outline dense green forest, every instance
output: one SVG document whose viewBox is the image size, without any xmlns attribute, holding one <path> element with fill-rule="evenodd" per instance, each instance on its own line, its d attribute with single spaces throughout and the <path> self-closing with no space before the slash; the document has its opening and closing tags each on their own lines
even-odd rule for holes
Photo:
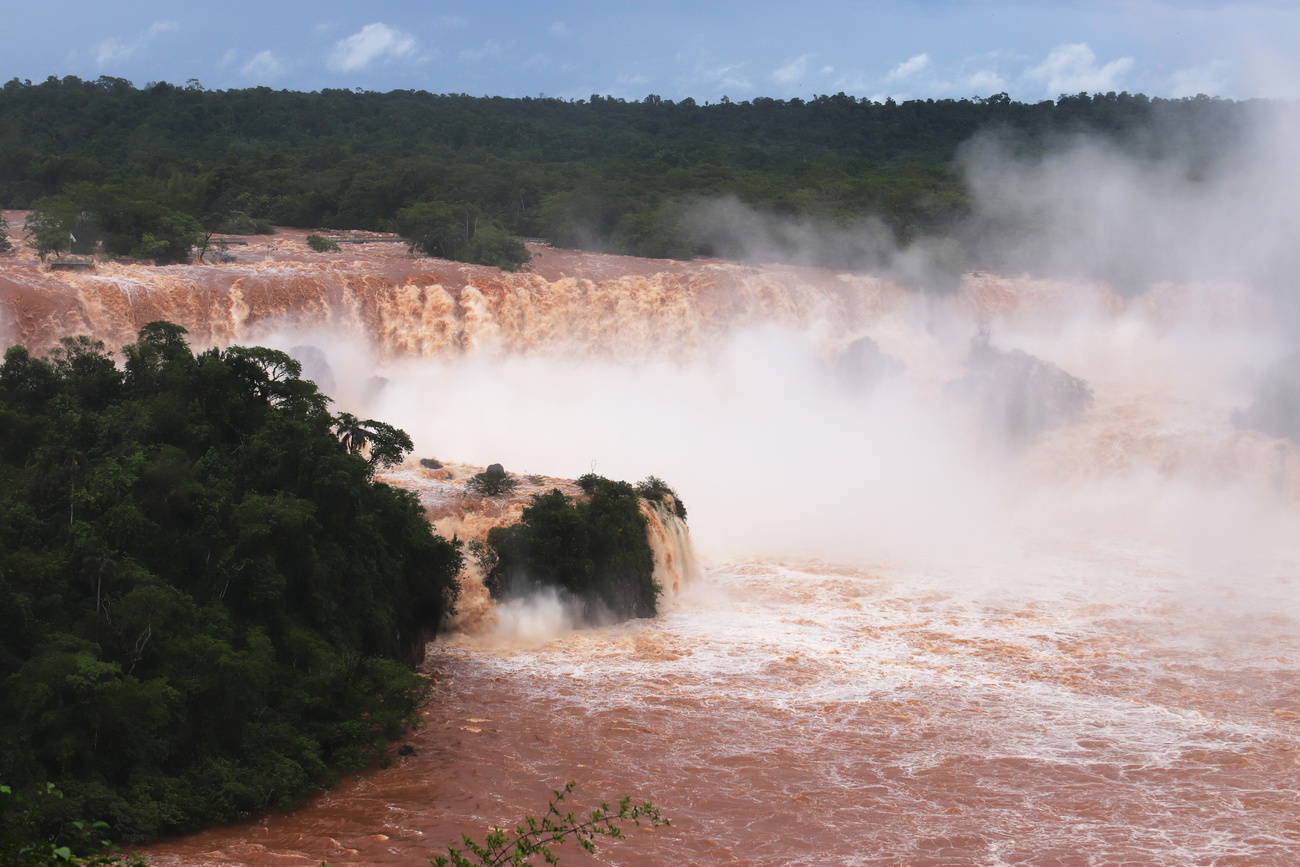
<svg viewBox="0 0 1300 867">
<path fill-rule="evenodd" d="M 136 87 L 123 79 L 65 77 L 34 84 L 14 79 L 0 88 L 0 205 L 55 214 L 53 243 L 76 215 L 99 214 L 105 250 L 170 262 L 182 256 L 184 240 L 206 231 L 248 229 L 259 224 L 400 231 L 418 252 L 517 267 L 521 256 L 511 236 L 541 237 L 563 246 L 672 258 L 730 251 L 725 238 L 683 215 L 698 201 L 730 197 L 765 212 L 844 224 L 873 214 L 902 242 L 947 233 L 971 206 L 955 159 L 962 144 L 981 130 L 999 131 L 1023 150 L 1041 148 L 1061 136 L 1085 130 L 1147 155 L 1185 154 L 1192 165 L 1212 160 L 1262 104 L 1206 98 L 1167 100 L 1123 93 L 1069 95 L 1035 104 L 1013 102 L 1003 94 L 967 100 L 870 101 L 840 94 L 801 99 L 700 104 L 649 96 L 637 102 L 594 95 L 588 100 L 482 98 L 421 92 L 206 90 L 197 82 Z"/>
<path fill-rule="evenodd" d="M 36 829 L 56 829 L 75 816 L 103 818 L 121 839 L 142 839 L 288 805 L 341 773 L 378 759 L 390 739 L 416 720 L 428 683 L 412 671 L 427 638 L 454 606 L 461 556 L 456 545 L 433 534 L 415 495 L 374 482 L 374 468 L 398 461 L 411 449 L 407 435 L 385 424 L 327 412 L 328 399 L 300 375 L 300 363 L 278 350 L 241 347 L 192 353 L 179 326 L 152 322 L 122 353 L 121 365 L 97 341 L 69 337 L 45 359 L 13 346 L 0 366 L 0 780 L 37 806 Z M 36 798 L 47 781 L 58 785 L 63 798 Z"/>
</svg>

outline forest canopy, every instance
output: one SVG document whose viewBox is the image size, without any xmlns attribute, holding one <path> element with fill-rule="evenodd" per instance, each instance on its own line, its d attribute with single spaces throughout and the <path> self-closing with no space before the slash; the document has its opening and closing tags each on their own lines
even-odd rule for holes
<svg viewBox="0 0 1300 867">
<path fill-rule="evenodd" d="M 328 401 L 287 354 L 255 346 L 192 352 L 179 325 L 157 321 L 144 327 L 118 363 L 99 341 L 68 337 L 44 359 L 14 345 L 0 366 L 0 780 L 20 793 L 54 782 L 65 797 L 45 800 L 49 826 L 80 815 L 104 818 L 120 838 L 138 840 L 292 804 L 342 771 L 361 767 L 417 717 L 428 683 L 412 671 L 429 633 L 440 626 L 454 605 L 461 558 L 457 545 L 435 535 L 414 495 L 374 481 L 375 467 L 401 459 L 411 448 L 405 433 L 380 423 L 327 412 Z"/>
<path fill-rule="evenodd" d="M 639 102 L 594 95 L 586 100 L 481 97 L 402 90 L 383 93 L 333 89 L 305 93 L 256 88 L 220 91 L 158 82 L 139 88 L 118 77 L 87 81 L 71 76 L 34 83 L 13 79 L 0 88 L 0 206 L 48 210 L 74 200 L 113 196 L 131 203 L 129 234 L 106 228 L 105 244 L 117 254 L 172 261 L 178 256 L 173 241 L 187 232 L 266 224 L 401 232 L 416 252 L 518 268 L 523 263 L 518 238 L 544 238 L 558 245 L 647 256 L 684 258 L 730 251 L 706 221 L 684 219 L 698 202 L 730 198 L 770 215 L 842 224 L 872 216 L 901 243 L 945 234 L 970 210 L 970 198 L 954 161 L 961 145 L 979 131 L 996 130 L 1031 152 L 1061 136 L 1086 131 L 1153 158 L 1177 154 L 1194 168 L 1214 159 L 1267 103 L 1196 98 L 1166 100 L 1124 93 L 1062 95 L 1057 101 L 1018 103 L 1001 94 L 981 98 L 874 102 L 842 94 L 704 104 L 649 95 Z"/>
</svg>

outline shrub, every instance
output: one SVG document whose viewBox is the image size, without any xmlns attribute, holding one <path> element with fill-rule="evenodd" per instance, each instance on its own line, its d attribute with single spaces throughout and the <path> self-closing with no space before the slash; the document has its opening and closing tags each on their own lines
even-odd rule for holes
<svg viewBox="0 0 1300 867">
<path fill-rule="evenodd" d="M 687 514 L 685 506 L 674 490 L 658 477 L 651 475 L 637 484 L 636 489 L 639 496 L 653 502 L 662 502 L 665 496 L 671 497 L 673 502 L 676 516 L 682 520 L 686 520 Z"/>
<path fill-rule="evenodd" d="M 526 815 L 513 829 L 493 828 L 482 845 L 467 836 L 463 837 L 466 850 L 448 847 L 448 856 L 435 856 L 430 863 L 436 867 L 499 867 L 531 864 L 535 855 L 548 864 L 557 864 L 559 859 L 550 848 L 572 838 L 586 853 L 595 853 L 595 838 L 624 839 L 623 825 L 630 823 L 640 827 L 643 821 L 651 828 L 671 825 L 670 821 L 649 800 L 635 805 L 630 797 L 622 798 L 615 813 L 605 802 L 583 818 L 572 812 L 561 812 L 562 805 L 576 787 L 572 781 L 562 790 L 554 792 L 546 813 L 539 819 Z"/>
<path fill-rule="evenodd" d="M 339 252 L 341 248 L 338 243 L 333 240 L 317 235 L 313 234 L 307 236 L 306 241 L 309 247 L 316 252 Z"/>
<path fill-rule="evenodd" d="M 473 476 L 468 480 L 467 485 L 474 492 L 484 496 L 494 497 L 508 495 L 514 492 L 518 485 L 518 480 L 509 475 L 500 464 L 492 464 L 486 470 Z"/>
<path fill-rule="evenodd" d="M 435 458 L 425 458 L 419 460 L 419 465 L 427 469 L 436 470 L 443 468 L 443 464 Z"/>
<path fill-rule="evenodd" d="M 498 599 L 529 592 L 538 587 L 556 588 L 581 601 L 583 619 L 592 623 L 611 615 L 619 619 L 655 616 L 660 588 L 654 577 L 654 559 L 647 537 L 647 522 L 639 507 L 638 495 L 631 485 L 590 474 L 578 480 L 588 497 L 575 502 L 556 489 L 533 497 L 519 524 L 491 529 L 487 541 L 498 558 L 486 581 L 490 592 Z"/>
</svg>

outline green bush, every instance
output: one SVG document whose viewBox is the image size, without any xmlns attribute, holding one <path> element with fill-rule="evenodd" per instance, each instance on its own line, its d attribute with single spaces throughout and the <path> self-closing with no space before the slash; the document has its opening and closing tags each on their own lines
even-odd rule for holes
<svg viewBox="0 0 1300 867">
<path fill-rule="evenodd" d="M 30 787 L 30 798 L 17 794 L 9 785 L 0 785 L 0 863 L 6 867 L 113 867 L 147 867 L 147 862 L 137 856 L 127 856 L 116 853 L 106 838 L 109 827 L 106 822 L 64 817 L 63 793 L 52 784 L 44 783 Z"/>
<path fill-rule="evenodd" d="M 468 205 L 452 205 L 441 202 L 422 202 L 399 211 L 396 220 L 398 233 L 407 241 L 410 252 L 476 264 L 489 265 L 512 271 L 517 270 L 530 260 L 530 255 L 521 241 L 483 217 L 475 207 Z"/>
<path fill-rule="evenodd" d="M 557 489 L 534 496 L 518 524 L 489 530 L 488 541 L 498 560 L 488 576 L 487 586 L 493 597 L 506 598 L 546 587 L 563 590 L 581 603 L 583 620 L 593 623 L 610 616 L 619 619 L 655 616 L 660 587 L 654 578 L 654 557 L 647 538 L 647 522 L 639 507 L 639 496 L 631 485 L 590 474 L 578 480 L 587 496 L 574 502 Z"/>
<path fill-rule="evenodd" d="M 518 487 L 518 480 L 508 474 L 500 464 L 493 464 L 483 471 L 471 477 L 467 482 L 467 488 L 483 496 L 495 497 L 511 495 Z"/>
<path fill-rule="evenodd" d="M 313 251 L 320 252 L 339 252 L 341 248 L 338 243 L 331 239 L 325 238 L 319 235 L 311 234 L 306 237 L 306 241 L 308 245 Z"/>
<path fill-rule="evenodd" d="M 684 521 L 687 517 L 687 512 L 684 504 L 673 489 L 662 480 L 655 476 L 651 475 L 637 484 L 636 489 L 639 496 L 653 502 L 662 503 L 665 497 L 671 497 L 676 516 Z"/>
<path fill-rule="evenodd" d="M 540 819 L 526 815 L 512 830 L 493 827 L 481 845 L 467 836 L 463 837 L 464 851 L 449 846 L 447 856 L 435 856 L 431 862 L 434 867 L 519 867 L 534 863 L 533 857 L 540 857 L 545 864 L 558 864 L 558 859 L 551 847 L 573 839 L 587 854 L 595 853 L 595 838 L 625 839 L 623 827 L 627 822 L 639 827 L 644 821 L 650 828 L 671 825 L 670 821 L 649 800 L 635 805 L 630 797 L 623 798 L 615 812 L 605 802 L 582 818 L 571 812 L 561 812 L 562 806 L 576 786 L 570 781 L 563 790 L 554 792 L 547 811 Z"/>
</svg>

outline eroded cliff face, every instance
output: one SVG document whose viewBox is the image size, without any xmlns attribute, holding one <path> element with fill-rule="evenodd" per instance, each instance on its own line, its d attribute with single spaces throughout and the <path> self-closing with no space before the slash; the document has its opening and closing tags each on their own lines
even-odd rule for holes
<svg viewBox="0 0 1300 867">
<path fill-rule="evenodd" d="M 382 358 L 391 359 L 480 350 L 501 353 L 660 355 L 681 356 L 745 324 L 779 321 L 802 327 L 828 314 L 849 326 L 867 321 L 904 298 L 901 289 L 878 279 L 803 268 L 760 268 L 714 261 L 684 263 L 589 254 L 534 245 L 532 269 L 515 275 L 492 268 L 411 256 L 402 242 L 371 238 L 369 243 L 346 244 L 340 253 L 315 253 L 305 244 L 306 230 L 282 229 L 278 235 L 241 237 L 229 250 L 231 263 L 160 266 L 99 262 L 93 272 L 50 271 L 26 248 L 0 261 L 0 328 L 6 340 L 40 351 L 67 334 L 88 334 L 116 347 L 132 341 L 140 325 L 162 318 L 187 327 L 193 344 L 200 346 L 256 342 L 276 330 L 328 328 L 370 339 Z M 11 225 L 22 225 L 22 212 L 9 212 Z"/>
</svg>

